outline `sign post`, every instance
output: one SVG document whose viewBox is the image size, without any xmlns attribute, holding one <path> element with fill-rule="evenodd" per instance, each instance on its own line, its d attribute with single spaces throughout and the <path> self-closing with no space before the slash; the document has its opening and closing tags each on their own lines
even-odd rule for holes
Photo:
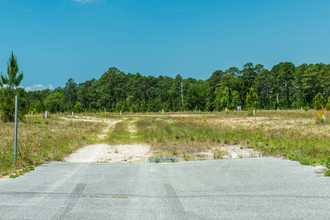
<svg viewBox="0 0 330 220">
<path fill-rule="evenodd" d="M 16 94 L 15 99 L 15 150 L 14 157 L 15 165 L 16 167 L 17 159 L 17 128 L 18 112 L 18 97 Z"/>
</svg>

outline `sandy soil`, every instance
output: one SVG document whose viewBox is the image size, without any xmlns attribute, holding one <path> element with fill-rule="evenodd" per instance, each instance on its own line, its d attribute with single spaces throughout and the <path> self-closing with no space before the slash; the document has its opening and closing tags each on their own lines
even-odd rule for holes
<svg viewBox="0 0 330 220">
<path fill-rule="evenodd" d="M 253 149 L 247 148 L 245 148 L 238 145 L 232 145 L 228 146 L 219 147 L 217 148 L 224 152 L 224 157 L 223 155 L 222 159 L 230 159 L 245 158 L 260 157 L 262 156 L 262 152 Z M 214 158 L 212 150 L 207 150 L 209 151 L 201 152 L 198 153 L 194 156 L 198 159 L 209 160 L 215 159 Z"/>
<path fill-rule="evenodd" d="M 3 181 L 10 179 L 9 176 L 9 175 L 5 176 L 0 177 L 0 182 Z"/>
<path fill-rule="evenodd" d="M 150 151 L 150 146 L 146 145 L 135 144 L 129 145 L 118 145 L 98 144 L 96 145 L 92 145 L 86 146 L 78 150 L 70 155 L 66 158 L 64 160 L 68 162 L 110 162 L 114 163 L 129 162 L 144 162 L 151 156 Z M 99 140 L 104 140 L 106 136 L 110 133 L 117 123 L 121 122 L 123 120 L 113 120 L 109 119 L 103 120 L 95 118 L 89 117 L 73 117 L 69 118 L 62 118 L 68 120 L 79 120 L 84 121 L 103 122 L 109 125 L 98 135 Z M 132 136 L 136 133 L 136 129 L 132 121 L 129 126 L 129 130 Z M 124 121 L 127 118 L 123 118 Z"/>
<path fill-rule="evenodd" d="M 102 131 L 102 134 L 99 134 L 98 137 L 100 140 L 106 139 L 105 138 L 110 131 L 110 129 L 114 127 L 117 123 L 123 121 L 121 120 L 114 121 L 108 120 L 107 120 L 103 122 L 110 124 Z"/>
<path fill-rule="evenodd" d="M 315 126 L 315 119 L 284 119 L 280 117 L 247 117 L 245 118 L 232 118 L 216 119 L 208 120 L 207 123 L 212 125 L 223 126 L 228 126 L 234 128 L 241 128 L 239 127 L 248 128 L 261 128 L 265 130 L 282 129 L 288 129 L 298 131 L 304 134 L 320 134 L 330 136 L 330 126 Z"/>
<path fill-rule="evenodd" d="M 97 145 L 91 145 L 80 149 L 66 158 L 65 157 L 65 161 L 70 162 L 110 162 L 114 163 L 141 162 L 145 162 L 150 156 L 150 147 L 147 145 L 134 144 L 132 145 L 117 145 L 113 146 L 105 144 L 99 144 Z"/>
</svg>

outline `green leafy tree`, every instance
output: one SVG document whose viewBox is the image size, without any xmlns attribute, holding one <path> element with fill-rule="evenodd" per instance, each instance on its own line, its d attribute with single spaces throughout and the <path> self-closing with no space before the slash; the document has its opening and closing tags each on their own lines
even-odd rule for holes
<svg viewBox="0 0 330 220">
<path fill-rule="evenodd" d="M 140 112 L 146 112 L 147 110 L 147 108 L 145 100 L 143 100 L 140 106 L 139 111 Z"/>
<path fill-rule="evenodd" d="M 124 101 L 122 106 L 122 110 L 121 108 L 122 112 L 128 112 L 129 110 L 129 108 L 127 102 Z"/>
<path fill-rule="evenodd" d="M 265 69 L 263 69 L 257 76 L 254 82 L 254 87 L 256 91 L 258 98 L 258 102 L 260 105 L 259 107 L 267 109 L 271 108 L 270 107 L 270 101 L 271 91 L 273 83 L 271 72 Z"/>
<path fill-rule="evenodd" d="M 316 110 L 322 109 L 324 106 L 325 100 L 322 94 L 319 92 L 315 97 L 314 105 Z"/>
<path fill-rule="evenodd" d="M 289 62 L 281 62 L 273 67 L 272 70 L 271 69 L 274 78 L 274 82 L 273 89 L 276 95 L 277 93 L 282 97 L 283 97 L 280 103 L 281 107 L 285 107 L 290 108 L 293 100 L 291 99 L 293 92 L 293 86 L 295 74 L 295 66 L 293 63 Z"/>
<path fill-rule="evenodd" d="M 246 107 L 249 113 L 249 115 L 253 115 L 252 114 L 253 109 L 255 109 L 257 105 L 257 95 L 254 91 L 253 87 L 252 86 L 246 96 Z"/>
<path fill-rule="evenodd" d="M 82 112 L 82 107 L 81 103 L 77 102 L 79 103 L 75 104 L 75 106 L 73 108 L 73 112 L 78 113 Z"/>
<path fill-rule="evenodd" d="M 64 86 L 63 96 L 64 94 L 63 99 L 64 103 L 62 104 L 65 106 L 66 110 L 72 110 L 72 109 L 76 102 L 77 98 L 77 84 L 71 77 L 66 84 L 65 88 Z"/>
<path fill-rule="evenodd" d="M 99 107 L 103 107 L 98 105 L 98 96 L 97 81 L 96 79 L 92 79 L 78 85 L 77 92 L 77 101 L 81 103 L 83 109 L 87 110 L 90 109 L 95 109 Z M 103 106 L 110 109 L 112 109 L 111 108 L 110 104 L 109 106 Z"/>
<path fill-rule="evenodd" d="M 134 113 L 137 112 L 137 107 L 133 104 L 131 107 L 130 111 Z"/>
<path fill-rule="evenodd" d="M 47 110 L 54 113 L 58 111 L 60 111 L 62 110 L 61 106 L 62 107 L 63 94 L 60 92 L 55 92 L 51 94 L 44 100 L 45 107 L 46 105 L 46 110 Z"/>
<path fill-rule="evenodd" d="M 330 111 L 330 95 L 328 98 L 328 103 L 326 105 L 325 109 L 328 111 Z"/>
<path fill-rule="evenodd" d="M 217 95 L 214 101 L 214 106 L 216 111 L 220 111 L 227 107 L 229 104 L 229 94 L 228 90 L 230 90 L 226 87 L 227 88 L 224 88 L 217 92 Z"/>
<path fill-rule="evenodd" d="M 8 64 L 7 69 L 7 76 L 3 76 L 1 73 L 0 87 L 3 89 L 2 94 L 0 98 L 0 108 L 2 112 L 2 120 L 6 122 L 8 121 L 13 123 L 14 119 L 15 109 L 15 102 L 14 97 L 16 94 L 16 89 L 20 84 L 23 78 L 23 72 L 19 73 L 19 69 L 16 56 L 15 57 L 12 51 Z M 23 119 L 24 112 L 20 111 L 19 112 L 19 118 Z"/>
<path fill-rule="evenodd" d="M 124 104 L 124 103 L 125 102 L 121 101 L 117 103 L 115 108 L 117 112 L 118 112 L 122 111 Z"/>
</svg>

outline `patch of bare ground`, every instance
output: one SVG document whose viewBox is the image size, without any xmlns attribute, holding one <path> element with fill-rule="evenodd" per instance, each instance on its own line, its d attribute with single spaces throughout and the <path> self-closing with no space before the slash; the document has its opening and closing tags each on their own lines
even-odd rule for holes
<svg viewBox="0 0 330 220">
<path fill-rule="evenodd" d="M 136 138 L 137 137 L 136 135 L 137 131 L 135 123 L 137 121 L 130 121 L 128 125 L 128 129 L 130 133 L 130 137 L 132 138 Z"/>
<path fill-rule="evenodd" d="M 68 117 L 61 117 L 61 119 L 66 120 L 82 121 L 87 122 L 99 122 L 107 124 L 107 126 L 106 128 L 102 130 L 102 133 L 98 135 L 98 139 L 102 140 L 106 139 L 105 138 L 113 127 L 119 122 L 123 121 L 121 120 L 104 119 L 94 118 L 96 117 L 82 116 L 84 117 L 76 116 Z"/>
<path fill-rule="evenodd" d="M 9 176 L 10 175 L 8 175 L 0 177 L 0 182 L 3 181 L 10 179 Z"/>
<path fill-rule="evenodd" d="M 204 160 L 223 159 L 228 159 L 247 158 L 262 157 L 262 152 L 254 149 L 248 148 L 243 147 L 238 145 L 230 145 L 228 146 L 214 147 L 208 150 L 201 152 L 195 153 L 194 155 L 194 159 L 199 160 Z"/>
<path fill-rule="evenodd" d="M 98 137 L 100 140 L 104 140 L 107 135 L 110 131 L 110 129 L 112 129 L 117 123 L 123 121 L 121 120 L 114 121 L 108 120 L 103 121 L 109 125 L 102 131 L 102 134 L 99 134 Z"/>
<path fill-rule="evenodd" d="M 70 116 L 66 117 L 60 117 L 60 119 L 67 120 L 83 121 L 90 122 L 101 122 L 106 120 L 98 118 L 87 116 L 82 116 L 84 117 L 76 116 Z"/>
<path fill-rule="evenodd" d="M 65 157 L 65 161 L 70 162 L 98 162 L 121 163 L 125 163 L 132 162 L 136 163 L 141 162 L 145 162 L 150 156 L 150 147 L 147 145 L 138 144 L 126 145 L 113 145 L 113 146 L 105 144 L 99 144 L 97 145 L 92 145 L 84 147 L 78 150 L 66 158 Z"/>
<path fill-rule="evenodd" d="M 303 134 L 313 134 L 317 135 L 320 134 L 330 136 L 330 126 L 315 126 L 315 119 L 284 119 L 280 117 L 248 117 L 244 118 L 231 118 L 215 119 L 211 119 L 207 120 L 207 124 L 218 126 L 225 126 L 233 128 L 261 128 L 264 130 L 283 129 L 287 129 L 299 131 Z"/>
</svg>

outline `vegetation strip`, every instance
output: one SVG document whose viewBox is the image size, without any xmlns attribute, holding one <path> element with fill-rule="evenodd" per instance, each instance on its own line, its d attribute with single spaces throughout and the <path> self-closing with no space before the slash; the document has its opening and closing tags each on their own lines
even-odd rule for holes
<svg viewBox="0 0 330 220">
<path fill-rule="evenodd" d="M 97 135 L 105 126 L 101 122 L 92 122 L 80 121 L 72 119 L 68 120 L 63 120 L 55 115 L 50 115 L 50 118 L 46 119 L 41 115 L 34 115 L 32 116 L 28 116 L 25 123 L 20 123 L 18 129 L 19 133 L 18 140 L 18 161 L 16 166 L 13 166 L 14 150 L 13 144 L 14 138 L 13 132 L 14 124 L 0 122 L 0 172 L 0 176 L 9 174 L 16 170 L 24 169 L 23 171 L 32 166 L 36 166 L 49 161 L 62 161 L 64 157 L 81 147 L 86 145 L 95 143 Z M 21 171 L 12 175 L 14 176 L 20 173 Z"/>
</svg>

